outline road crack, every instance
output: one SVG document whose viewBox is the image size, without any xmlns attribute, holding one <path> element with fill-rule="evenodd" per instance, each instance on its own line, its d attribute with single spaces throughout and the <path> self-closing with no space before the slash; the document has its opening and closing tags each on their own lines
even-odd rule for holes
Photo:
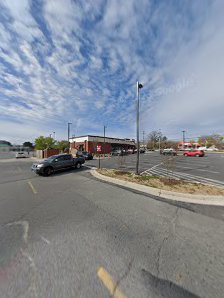
<svg viewBox="0 0 224 298">
<path fill-rule="evenodd" d="M 129 263 L 126 270 L 119 280 L 117 282 L 115 285 L 114 289 L 113 290 L 112 297 L 114 297 L 118 288 L 122 281 L 124 281 L 126 279 L 130 272 L 133 264 L 134 259 L 132 259 Z"/>
<path fill-rule="evenodd" d="M 175 231 L 179 214 L 180 207 L 176 207 L 174 215 L 166 232 L 166 234 L 163 238 L 161 244 L 158 249 L 156 260 L 156 267 L 157 277 L 161 276 L 160 275 L 161 260 L 162 250 L 164 246 L 168 241 L 170 237 L 171 236 L 175 234 Z"/>
</svg>

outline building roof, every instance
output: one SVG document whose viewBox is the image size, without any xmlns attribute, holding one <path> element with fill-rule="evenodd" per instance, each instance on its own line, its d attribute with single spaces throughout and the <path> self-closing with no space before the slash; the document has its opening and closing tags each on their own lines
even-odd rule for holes
<svg viewBox="0 0 224 298">
<path fill-rule="evenodd" d="M 0 146 L 12 146 L 10 142 L 4 140 L 0 140 Z"/>
<path fill-rule="evenodd" d="M 104 138 L 104 136 L 88 135 L 82 135 L 80 136 L 75 136 L 68 138 L 71 139 L 86 137 L 91 137 L 100 138 Z M 126 138 L 117 138 L 106 136 L 105 135 L 105 139 L 111 139 L 125 141 L 123 140 L 130 141 L 135 141 L 134 139 Z"/>
</svg>

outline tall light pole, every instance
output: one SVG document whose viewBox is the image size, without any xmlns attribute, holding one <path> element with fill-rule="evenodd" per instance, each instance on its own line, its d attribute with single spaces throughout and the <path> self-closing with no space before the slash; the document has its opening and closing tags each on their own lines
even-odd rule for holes
<svg viewBox="0 0 224 298">
<path fill-rule="evenodd" d="M 68 149 L 70 150 L 70 141 L 69 143 L 70 135 L 70 125 L 73 123 L 68 122 L 68 141 L 69 145 L 68 143 L 69 147 Z"/>
<path fill-rule="evenodd" d="M 182 131 L 183 135 L 183 142 L 182 149 L 184 149 L 185 137 L 185 132 L 187 131 L 184 130 Z"/>
<path fill-rule="evenodd" d="M 140 98 L 140 89 L 143 88 L 143 84 L 142 84 L 137 81 L 137 106 L 136 113 L 137 111 L 136 120 L 136 128 L 137 144 L 137 150 L 136 167 L 136 175 L 140 174 L 139 173 L 139 114 Z"/>
<path fill-rule="evenodd" d="M 106 126 L 104 124 L 104 147 L 103 145 L 104 157 L 105 155 L 105 134 Z"/>
</svg>

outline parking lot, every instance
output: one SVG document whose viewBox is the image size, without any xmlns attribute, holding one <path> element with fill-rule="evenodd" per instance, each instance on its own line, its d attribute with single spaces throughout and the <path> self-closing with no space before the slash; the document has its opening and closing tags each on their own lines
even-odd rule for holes
<svg viewBox="0 0 224 298">
<path fill-rule="evenodd" d="M 139 168 L 141 174 L 149 174 L 162 176 L 171 175 L 175 178 L 179 178 L 184 179 L 189 181 L 193 181 L 215 185 L 224 186 L 224 153 L 208 153 L 203 157 L 185 157 L 182 155 L 172 158 L 172 162 L 167 166 L 167 161 L 170 157 L 165 157 L 157 152 L 148 152 L 144 154 L 140 154 L 140 161 Z M 100 160 L 101 167 L 108 168 L 113 168 L 127 170 L 131 171 L 135 171 L 136 158 L 136 154 L 120 157 L 114 157 L 102 159 Z M 98 167 L 99 163 L 98 160 L 93 160 L 88 162 L 87 160 L 86 165 L 90 167 Z"/>
<path fill-rule="evenodd" d="M 82 169 L 67 170 L 48 177 L 39 176 L 30 171 L 33 158 L 15 159 L 9 158 L 0 160 L 0 235 L 2 239 L 0 249 L 0 297 L 45 297 L 48 290 L 48 297 L 108 297 L 108 292 L 98 277 L 109 273 L 119 286 L 126 297 L 147 297 L 150 290 L 163 291 L 171 297 L 207 297 L 222 297 L 223 289 L 223 263 L 214 258 L 214 250 L 216 255 L 223 255 L 223 207 L 167 202 L 100 181 L 91 176 L 89 169 L 97 165 L 98 160 L 88 161 Z M 178 169 L 188 171 L 187 167 L 192 168 L 193 173 L 200 168 L 208 171 L 200 172 L 222 181 L 218 173 L 211 173 L 220 171 L 223 156 L 214 154 L 202 159 L 177 157 L 176 161 Z M 102 166 L 115 167 L 125 167 L 134 171 L 136 154 L 121 159 L 117 157 L 101 160 Z M 140 170 L 144 171 L 156 166 L 161 162 L 162 158 L 157 152 L 141 155 Z M 179 272 L 187 277 L 179 284 L 173 277 Z M 203 266 L 197 263 L 203 258 Z M 147 274 L 147 281 L 141 267 Z M 183 262 L 189 265 L 183 268 Z M 194 279 L 198 282 L 194 288 Z M 160 274 L 158 278 L 158 265 Z M 197 162 L 198 166 L 193 168 Z"/>
</svg>

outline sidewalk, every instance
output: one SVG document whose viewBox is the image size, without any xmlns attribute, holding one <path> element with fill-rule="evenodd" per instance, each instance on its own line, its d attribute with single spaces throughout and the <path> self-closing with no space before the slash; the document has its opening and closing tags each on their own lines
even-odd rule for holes
<svg viewBox="0 0 224 298">
<path fill-rule="evenodd" d="M 114 178 L 106 176 L 99 174 L 95 169 L 91 169 L 91 173 L 95 178 L 111 183 L 121 186 L 129 188 L 131 190 L 135 190 L 139 192 L 142 192 L 142 194 L 147 194 L 155 196 L 174 201 L 176 201 L 195 204 L 210 205 L 215 206 L 224 206 L 224 196 L 216 196 L 200 195 L 186 194 L 163 190 L 147 186 L 142 185 L 135 183 Z"/>
</svg>

